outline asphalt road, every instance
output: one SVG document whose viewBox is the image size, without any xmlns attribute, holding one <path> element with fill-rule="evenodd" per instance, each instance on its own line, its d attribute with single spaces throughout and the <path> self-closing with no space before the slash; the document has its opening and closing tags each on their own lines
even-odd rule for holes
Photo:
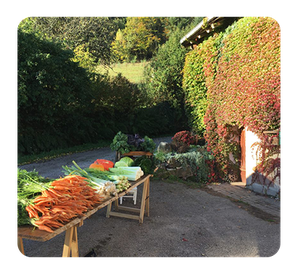
<svg viewBox="0 0 300 274">
<path fill-rule="evenodd" d="M 99 257 L 268 257 L 276 254 L 280 246 L 280 224 L 265 221 L 252 215 L 228 199 L 212 195 L 200 189 L 190 188 L 183 183 L 158 180 L 152 180 L 150 186 L 150 217 L 144 217 L 144 223 L 140 225 L 137 220 L 124 219 L 116 217 L 105 218 L 106 208 L 100 210 L 84 222 L 83 226 L 78 228 L 79 256 L 91 255 Z M 108 147 L 100 150 L 74 154 L 45 162 L 21 166 L 28 170 L 36 169 L 42 176 L 56 178 L 62 175 L 61 165 L 71 165 L 72 160 L 76 161 L 80 166 L 84 168 L 97 158 L 103 158 L 114 160 L 114 155 Z M 27 240 L 24 240 L 25 254 L 30 257 L 61 257 L 65 233 L 63 233 L 44 243 Z M 138 204 L 141 197 L 142 187 L 138 188 Z M 128 205 L 133 205 L 132 200 L 128 199 L 123 202 Z"/>
<path fill-rule="evenodd" d="M 30 171 L 34 169 L 41 175 L 45 177 L 54 178 L 59 178 L 60 176 L 64 176 L 63 170 L 62 166 L 72 166 L 73 159 L 81 168 L 86 168 L 93 162 L 97 159 L 106 159 L 115 162 L 115 153 L 108 146 L 103 148 L 85 152 L 76 153 L 60 157 L 43 162 L 37 163 L 28 164 L 19 166 L 21 168 Z M 163 141 L 167 142 L 171 142 L 171 137 L 165 137 L 163 138 L 153 138 L 154 142 L 158 145 L 159 143 Z"/>
</svg>

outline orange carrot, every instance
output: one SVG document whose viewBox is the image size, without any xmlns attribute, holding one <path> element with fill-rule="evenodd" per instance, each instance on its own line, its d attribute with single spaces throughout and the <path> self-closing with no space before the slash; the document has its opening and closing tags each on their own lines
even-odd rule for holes
<svg viewBox="0 0 300 274">
<path fill-rule="evenodd" d="M 35 225 L 42 229 L 50 232 L 53 228 L 57 228 L 65 224 L 74 218 L 79 216 L 91 209 L 97 204 L 101 203 L 103 199 L 95 190 L 88 185 L 86 178 L 76 175 L 69 175 L 54 181 L 50 184 L 50 188 L 42 192 L 42 195 L 36 198 L 32 207 L 28 207 L 28 211 L 30 218 L 36 218 Z"/>
<path fill-rule="evenodd" d="M 61 196 L 58 192 L 51 188 L 50 188 L 47 190 L 57 197 L 60 197 Z"/>
<path fill-rule="evenodd" d="M 48 232 L 53 232 L 53 230 L 47 226 L 43 225 L 41 225 L 37 227 L 41 230 L 44 230 Z"/>
<path fill-rule="evenodd" d="M 30 218 L 38 218 L 38 216 L 37 212 L 33 209 L 32 209 L 31 205 L 29 205 L 25 208 L 28 213 Z"/>
<path fill-rule="evenodd" d="M 70 184 L 69 187 L 65 186 L 58 185 L 54 186 L 54 188 L 55 190 L 66 191 L 70 190 Z"/>
<path fill-rule="evenodd" d="M 46 213 L 47 211 L 47 209 L 45 208 L 42 209 L 41 207 L 34 205 L 33 204 L 33 208 L 34 208 L 36 212 L 40 212 L 42 215 Z"/>
</svg>

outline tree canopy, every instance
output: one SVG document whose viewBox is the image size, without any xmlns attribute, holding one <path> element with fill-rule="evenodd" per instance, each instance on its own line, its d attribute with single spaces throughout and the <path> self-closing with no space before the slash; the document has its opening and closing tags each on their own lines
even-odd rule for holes
<svg viewBox="0 0 300 274">
<path fill-rule="evenodd" d="M 157 50 L 158 46 L 166 41 L 166 36 L 164 32 L 164 26 L 167 18 L 143 17 L 128 17 L 127 19 L 125 28 L 123 30 L 119 29 L 117 32 L 115 40 L 112 43 L 112 50 L 116 58 L 122 61 L 129 61 L 135 59 L 139 61 L 145 59 L 150 59 L 155 51 Z"/>
<path fill-rule="evenodd" d="M 119 27 L 124 25 L 125 18 L 107 17 L 29 17 L 22 21 L 19 27 L 21 27 L 29 32 L 34 32 L 39 34 L 44 37 L 50 38 L 57 41 L 58 40 L 65 45 L 66 48 L 73 50 L 79 46 L 83 45 L 92 55 L 97 63 L 99 61 L 103 64 L 109 64 L 111 60 L 110 48 L 116 32 Z"/>
</svg>

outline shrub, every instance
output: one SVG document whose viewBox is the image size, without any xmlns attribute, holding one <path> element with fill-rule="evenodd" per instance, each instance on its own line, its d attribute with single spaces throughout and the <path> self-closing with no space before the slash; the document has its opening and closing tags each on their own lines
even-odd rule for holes
<svg viewBox="0 0 300 274">
<path fill-rule="evenodd" d="M 194 134 L 188 131 L 179 131 L 181 132 L 177 132 L 172 138 L 173 141 L 177 143 L 183 143 L 189 146 L 192 145 L 196 145 L 200 139 L 200 137 L 196 134 Z"/>
<path fill-rule="evenodd" d="M 159 153 L 156 156 L 156 160 L 158 164 L 166 163 L 172 158 L 179 162 L 183 170 L 184 169 L 191 169 L 193 175 L 198 183 L 202 184 L 210 182 L 211 167 L 210 163 L 212 162 L 214 158 L 211 153 L 208 152 L 205 147 L 203 147 L 195 151 L 190 151 L 183 153 L 165 153 L 167 154 Z"/>
</svg>

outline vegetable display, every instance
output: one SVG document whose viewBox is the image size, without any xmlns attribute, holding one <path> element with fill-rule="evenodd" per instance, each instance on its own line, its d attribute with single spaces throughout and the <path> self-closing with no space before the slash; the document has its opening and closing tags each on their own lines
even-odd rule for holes
<svg viewBox="0 0 300 274">
<path fill-rule="evenodd" d="M 108 199 L 112 196 L 129 188 L 131 185 L 129 181 L 136 181 L 145 174 L 139 166 L 133 167 L 132 165 L 134 161 L 128 157 L 124 157 L 119 162 L 124 164 L 114 165 L 113 162 L 103 159 L 99 159 L 89 166 L 89 168 L 82 169 L 73 161 L 73 166 L 63 166 L 65 177 L 55 180 L 47 179 L 41 176 L 35 171 L 29 172 L 25 170 L 18 169 L 18 226 L 29 224 L 49 232 L 53 232 L 53 230 L 63 226 L 74 218 L 79 217 L 92 208 Z"/>
<path fill-rule="evenodd" d="M 100 204 L 103 199 L 93 188 L 88 185 L 89 183 L 86 178 L 76 175 L 71 175 L 54 181 L 50 183 L 50 187 L 47 189 L 42 191 L 42 195 L 34 199 L 32 203 L 27 206 L 26 209 L 31 219 L 31 223 L 36 226 L 41 230 L 45 230 L 49 232 L 53 232 L 53 229 L 63 226 L 74 218 L 80 216 L 85 212 L 93 208 L 96 204 Z"/>
<path fill-rule="evenodd" d="M 98 187 L 103 188 L 103 185 L 107 182 L 111 182 L 115 184 L 116 186 L 117 192 L 119 192 L 125 190 L 129 187 L 130 187 L 130 183 L 128 182 L 128 178 L 125 176 L 116 172 L 106 171 L 102 171 L 98 169 L 90 168 L 83 169 L 79 167 L 77 163 L 73 160 L 73 166 L 67 167 L 69 166 L 63 166 L 64 171 L 65 175 L 72 174 L 76 174 L 82 176 L 84 176 L 89 181 L 91 185 L 97 188 Z"/>
<path fill-rule="evenodd" d="M 150 138 L 146 136 L 142 139 L 138 134 L 130 135 L 125 134 L 120 131 L 115 136 L 110 146 L 113 151 L 117 151 L 121 153 L 122 154 L 127 153 L 131 151 L 147 151 L 152 152 L 155 150 L 156 146 L 155 142 Z"/>
</svg>

